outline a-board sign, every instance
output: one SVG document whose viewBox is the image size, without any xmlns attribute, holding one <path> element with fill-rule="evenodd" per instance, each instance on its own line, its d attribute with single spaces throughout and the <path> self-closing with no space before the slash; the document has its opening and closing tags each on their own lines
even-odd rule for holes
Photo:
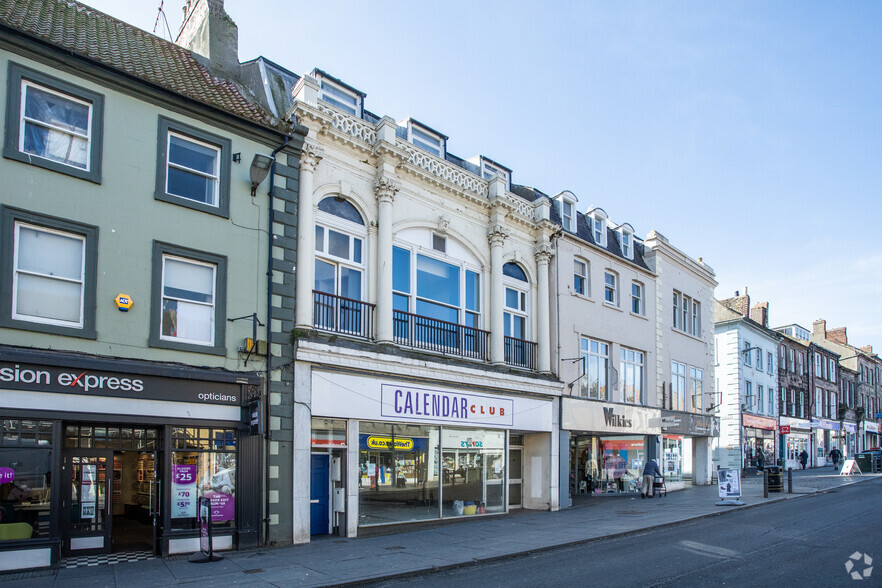
<svg viewBox="0 0 882 588">
<path fill-rule="evenodd" d="M 741 495 L 739 469 L 717 469 L 718 480 L 719 497 L 723 499 L 732 498 L 739 498 Z"/>
<path fill-rule="evenodd" d="M 841 470 L 839 475 L 853 475 L 856 473 L 862 475 L 860 468 L 854 459 L 847 459 L 844 463 Z"/>
</svg>

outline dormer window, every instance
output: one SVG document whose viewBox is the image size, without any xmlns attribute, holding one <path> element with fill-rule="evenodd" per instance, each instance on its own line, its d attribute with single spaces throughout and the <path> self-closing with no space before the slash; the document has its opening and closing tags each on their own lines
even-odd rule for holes
<svg viewBox="0 0 882 588">
<path fill-rule="evenodd" d="M 316 72 L 315 75 L 319 82 L 320 87 L 319 96 L 320 100 L 348 113 L 357 117 L 361 117 L 362 101 L 364 94 L 336 80 L 334 80 L 322 72 Z"/>
<path fill-rule="evenodd" d="M 568 191 L 563 191 L 555 197 L 555 206 L 560 216 L 563 229 L 570 232 L 576 232 L 576 210 L 575 206 L 578 200 L 575 195 Z"/>
<path fill-rule="evenodd" d="M 634 245 L 633 232 L 633 228 L 628 224 L 624 224 L 618 228 L 620 239 L 622 254 L 626 259 L 633 260 Z"/>
<path fill-rule="evenodd" d="M 412 119 L 407 120 L 407 140 L 414 145 L 441 158 L 445 158 L 446 148 L 446 136 L 441 134 L 426 126 L 419 123 Z M 400 127 L 405 123 L 399 123 Z"/>
<path fill-rule="evenodd" d="M 607 215 L 602 209 L 596 208 L 587 213 L 587 218 L 591 227 L 593 240 L 598 246 L 605 247 L 607 246 L 606 229 Z"/>
</svg>

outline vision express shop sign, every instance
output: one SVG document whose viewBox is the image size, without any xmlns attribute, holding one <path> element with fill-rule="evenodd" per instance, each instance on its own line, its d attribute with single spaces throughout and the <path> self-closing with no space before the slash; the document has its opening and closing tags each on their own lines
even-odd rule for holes
<svg viewBox="0 0 882 588">
<path fill-rule="evenodd" d="M 4 362 L 0 362 L 0 388 L 31 391 L 119 397 L 240 406 L 241 390 L 239 383 L 216 382 L 194 379 L 189 379 L 75 368 Z"/>
</svg>

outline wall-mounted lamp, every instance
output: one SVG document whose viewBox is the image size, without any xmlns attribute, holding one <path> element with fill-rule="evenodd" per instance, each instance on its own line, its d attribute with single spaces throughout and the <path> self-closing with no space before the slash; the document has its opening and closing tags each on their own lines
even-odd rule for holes
<svg viewBox="0 0 882 588">
<path fill-rule="evenodd" d="M 255 154 L 250 167 L 251 191 L 251 196 L 255 197 L 257 188 L 266 177 L 274 160 L 273 158 L 266 155 L 259 154 Z"/>
</svg>

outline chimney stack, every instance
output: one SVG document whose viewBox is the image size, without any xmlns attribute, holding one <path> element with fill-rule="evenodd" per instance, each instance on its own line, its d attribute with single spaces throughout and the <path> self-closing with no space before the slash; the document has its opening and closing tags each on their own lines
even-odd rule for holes
<svg viewBox="0 0 882 588">
<path fill-rule="evenodd" d="M 187 0 L 183 10 L 184 18 L 175 43 L 207 59 L 209 68 L 212 72 L 236 79 L 239 77 L 238 45 L 238 28 L 229 15 L 225 12 L 223 0 Z"/>
<path fill-rule="evenodd" d="M 847 345 L 847 338 L 846 327 L 841 327 L 839 328 L 831 329 L 827 331 L 827 338 L 833 341 L 842 345 Z"/>
<path fill-rule="evenodd" d="M 722 305 L 739 314 L 744 317 L 748 317 L 750 308 L 750 300 L 746 288 L 744 293 L 742 296 L 737 290 L 735 293 L 735 297 L 720 301 Z"/>
<path fill-rule="evenodd" d="M 874 355 L 872 345 L 868 345 L 866 346 L 860 347 L 859 350 L 864 352 L 871 356 Z"/>
<path fill-rule="evenodd" d="M 813 322 L 812 333 L 813 338 L 820 338 L 827 339 L 826 321 L 823 319 L 818 319 Z"/>
<path fill-rule="evenodd" d="M 764 327 L 768 328 L 768 324 L 769 302 L 762 302 L 756 304 L 750 311 L 750 318 L 755 322 L 762 325 Z"/>
</svg>

